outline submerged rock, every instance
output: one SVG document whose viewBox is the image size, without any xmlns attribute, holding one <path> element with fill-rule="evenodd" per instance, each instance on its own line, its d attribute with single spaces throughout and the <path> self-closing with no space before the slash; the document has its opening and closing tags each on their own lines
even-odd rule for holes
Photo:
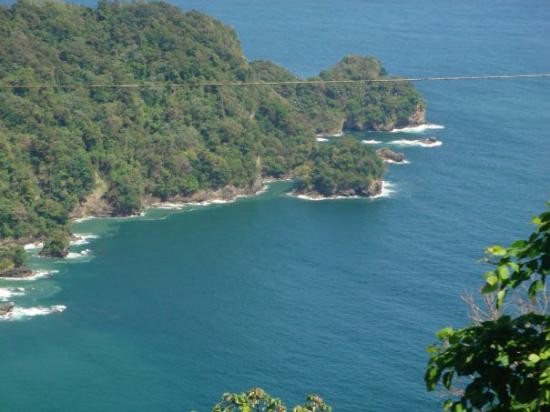
<svg viewBox="0 0 550 412">
<path fill-rule="evenodd" d="M 433 137 L 427 137 L 429 138 L 422 139 L 419 141 L 423 144 L 429 145 L 433 145 L 439 142 L 438 139 L 437 139 Z"/>
<path fill-rule="evenodd" d="M 12 302 L 7 302 L 9 303 L 0 303 L 0 316 L 3 316 L 8 314 L 12 312 L 15 306 L 16 305 Z"/>
</svg>

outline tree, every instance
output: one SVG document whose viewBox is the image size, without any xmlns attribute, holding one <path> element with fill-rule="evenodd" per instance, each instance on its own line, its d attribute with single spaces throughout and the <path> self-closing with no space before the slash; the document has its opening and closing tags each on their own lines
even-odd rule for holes
<svg viewBox="0 0 550 412">
<path fill-rule="evenodd" d="M 287 410 L 281 399 L 272 397 L 261 388 L 253 388 L 246 392 L 242 393 L 226 393 L 222 395 L 222 400 L 212 408 L 212 412 L 286 412 Z M 324 402 L 322 398 L 314 394 L 307 395 L 306 401 L 303 405 L 299 405 L 293 408 L 293 412 L 331 412 L 332 408 Z"/>
<path fill-rule="evenodd" d="M 527 240 L 519 240 L 506 247 L 496 245 L 487 248 L 487 262 L 496 267 L 485 275 L 485 283 L 481 291 L 486 296 L 493 296 L 492 303 L 497 314 L 494 318 L 461 329 L 443 328 L 437 335 L 439 343 L 429 348 L 430 358 L 425 376 L 427 388 L 431 392 L 440 384 L 455 395 L 444 402 L 444 409 L 457 412 L 475 410 L 500 411 L 537 411 L 550 409 L 550 317 L 546 311 L 536 311 L 537 305 L 531 305 L 530 310 L 522 311 L 510 301 L 513 296 L 535 302 L 544 293 L 546 277 L 550 272 L 550 210 L 533 219 L 536 229 Z"/>
<path fill-rule="evenodd" d="M 40 253 L 43 257 L 44 256 L 59 258 L 64 258 L 68 254 L 69 242 L 69 238 L 68 233 L 64 230 L 57 229 L 51 232 Z"/>
<path fill-rule="evenodd" d="M 20 245 L 14 244 L 8 244 L 6 245 L 0 245 L 0 271 L 10 270 L 9 269 L 21 267 L 25 263 L 26 255 L 24 249 Z"/>
</svg>

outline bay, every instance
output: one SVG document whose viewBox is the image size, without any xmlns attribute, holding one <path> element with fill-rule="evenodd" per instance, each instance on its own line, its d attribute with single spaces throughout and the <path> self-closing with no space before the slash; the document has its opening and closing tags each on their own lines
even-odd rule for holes
<svg viewBox="0 0 550 412">
<path fill-rule="evenodd" d="M 391 146 L 404 152 L 411 164 L 391 167 L 387 177 L 393 191 L 388 197 L 372 200 L 305 201 L 286 196 L 290 183 L 274 183 L 265 194 L 232 203 L 187 209 L 180 212 L 150 211 L 142 218 L 85 221 L 74 226 L 75 232 L 99 235 L 88 244 L 75 247 L 75 252 L 90 249 L 89 254 L 63 263 L 33 258 L 34 267 L 59 270 L 51 277 L 25 283 L 3 282 L 0 287 L 24 287 L 26 295 L 12 298 L 25 307 L 66 305 L 65 312 L 0 323 L 2 373 L 0 403 L 10 410 L 103 411 L 163 410 L 168 411 L 208 410 L 223 392 L 261 386 L 293 406 L 311 391 L 321 394 L 338 411 L 439 410 L 440 397 L 424 392 L 423 374 L 427 358 L 425 350 L 439 328 L 467 323 L 467 310 L 459 295 L 479 287 L 485 267 L 477 262 L 487 244 L 509 242 L 530 232 L 529 221 L 550 198 L 550 81 L 542 79 L 522 80 L 422 83 L 418 85 L 428 104 L 428 121 L 446 127 L 418 133 L 357 134 L 358 139 L 390 141 L 435 136 L 443 142 L 441 147 Z M 349 53 L 379 56 L 389 72 L 407 76 L 505 74 L 550 71 L 550 9 L 544 1 L 466 1 L 455 3 L 431 0 L 382 2 L 362 0 L 248 1 L 191 0 L 173 2 L 186 10 L 197 8 L 235 27 L 248 59 L 271 59 L 303 76 L 312 76 Z"/>
</svg>

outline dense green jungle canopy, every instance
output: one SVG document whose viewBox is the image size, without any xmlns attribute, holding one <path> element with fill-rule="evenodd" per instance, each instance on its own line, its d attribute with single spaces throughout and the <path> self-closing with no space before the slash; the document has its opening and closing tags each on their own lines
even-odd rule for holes
<svg viewBox="0 0 550 412">
<path fill-rule="evenodd" d="M 164 200 L 229 186 L 254 189 L 262 177 L 296 176 L 296 168 L 309 166 L 340 180 L 369 181 L 380 177 L 384 170 L 374 152 L 348 140 L 346 149 L 320 148 L 314 133 L 353 129 L 385 130 L 417 122 L 423 110 L 422 98 L 409 83 L 374 83 L 359 85 L 301 85 L 228 87 L 198 86 L 201 81 L 261 81 L 298 79 L 292 73 L 270 62 L 247 62 L 234 31 L 215 20 L 195 11 L 186 12 L 165 3 L 124 3 L 100 1 L 96 9 L 55 2 L 21 1 L 9 7 L 0 7 L 0 86 L 0 104 L 0 238 L 4 242 L 25 238 L 43 238 L 66 230 L 72 211 L 92 193 L 107 205 L 109 214 L 122 215 L 138 212 L 146 195 Z M 319 74 L 322 79 L 374 79 L 387 75 L 377 59 L 349 55 L 334 67 Z M 89 87 L 93 85 L 146 84 L 161 83 L 160 87 Z M 339 166 L 338 157 L 345 154 L 347 166 Z M 330 195 L 314 184 L 307 189 Z"/>
</svg>

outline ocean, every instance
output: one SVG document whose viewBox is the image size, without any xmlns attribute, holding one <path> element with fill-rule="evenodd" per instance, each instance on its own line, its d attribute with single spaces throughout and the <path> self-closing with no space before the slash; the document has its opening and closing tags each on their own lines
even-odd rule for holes
<svg viewBox="0 0 550 412">
<path fill-rule="evenodd" d="M 375 199 L 309 201 L 287 196 L 291 182 L 275 182 L 261 195 L 226 204 L 199 205 L 179 210 L 148 210 L 143 217 L 120 219 L 93 219 L 74 224 L 75 233 L 94 235 L 74 244 L 72 257 L 64 263 L 32 257 L 33 268 L 56 272 L 32 281 L 0 281 L 0 300 L 12 300 L 22 307 L 14 320 L 0 322 L 1 346 L 0 409 L 12 411 L 208 411 L 224 391 L 238 392 L 259 385 L 291 407 L 315 391 L 338 411 L 438 411 L 444 394 L 426 392 L 423 381 L 428 347 L 440 327 L 465 325 L 469 318 L 461 294 L 479 289 L 486 266 L 480 262 L 485 247 L 495 243 L 506 244 L 531 233 L 530 218 L 544 210 L 550 195 L 550 79 L 418 83 L 427 103 L 429 124 L 443 127 L 392 133 L 354 134 L 359 140 L 374 140 L 406 154 L 409 164 L 389 166 L 385 196 Z M 173 2 L 186 10 L 197 8 L 236 28 L 247 58 L 274 60 L 302 76 L 313 76 L 349 53 L 379 56 L 389 73 L 407 76 L 445 76 L 550 72 L 550 8 L 546 0 L 418 1 L 346 0 L 256 1 L 185 0 Z M 413 141 L 434 136 L 443 144 L 426 148 Z"/>
</svg>

